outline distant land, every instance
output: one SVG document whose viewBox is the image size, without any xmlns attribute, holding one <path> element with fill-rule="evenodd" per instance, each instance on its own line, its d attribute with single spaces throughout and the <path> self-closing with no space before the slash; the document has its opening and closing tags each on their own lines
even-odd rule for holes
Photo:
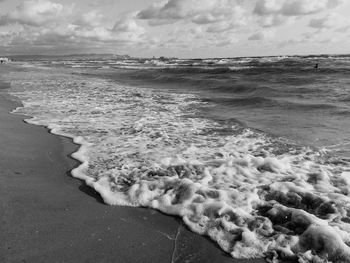
<svg viewBox="0 0 350 263">
<path fill-rule="evenodd" d="M 65 59 L 67 58 L 77 60 L 85 60 L 104 59 L 108 58 L 117 59 L 127 59 L 132 58 L 128 55 L 124 54 L 125 55 L 113 54 L 99 54 L 91 53 L 93 54 L 87 53 L 89 54 L 77 54 L 57 55 L 9 55 L 8 57 L 12 60 L 22 60 L 20 61 L 27 60 L 27 61 L 34 60 L 41 60 L 50 58 L 51 59 Z"/>
</svg>

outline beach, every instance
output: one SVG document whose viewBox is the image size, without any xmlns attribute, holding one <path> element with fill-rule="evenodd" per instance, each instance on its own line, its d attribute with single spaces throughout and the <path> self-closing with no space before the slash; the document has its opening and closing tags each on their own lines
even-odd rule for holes
<svg viewBox="0 0 350 263">
<path fill-rule="evenodd" d="M 3 240 L 0 250 L 0 262 L 163 262 L 265 262 L 261 260 L 234 260 L 211 241 L 204 237 L 190 232 L 177 218 L 164 215 L 154 210 L 148 209 L 105 205 L 98 194 L 83 182 L 70 176 L 70 170 L 77 166 L 78 162 L 70 158 L 70 154 L 78 149 L 78 145 L 73 144 L 71 139 L 50 134 L 46 128 L 27 124 L 23 121 L 26 117 L 21 115 L 8 113 L 21 104 L 13 101 L 5 89 L 10 88 L 9 84 L 1 83 L 0 96 L 0 206 L 1 223 L 0 234 Z"/>
<path fill-rule="evenodd" d="M 250 263 L 350 263 L 350 18 L 350 1 L 334 0 L 209 0 L 132 0 L 128 1 L 0 0 L 0 239 L 0 262 L 92 262 Z"/>
<path fill-rule="evenodd" d="M 169 60 L 91 58 L 87 56 L 77 59 L 73 57 L 30 59 L 1 66 L 2 92 L 2 150 L 1 154 L 3 223 L 5 262 L 70 262 L 245 262 L 271 260 L 312 262 L 319 259 L 345 263 L 350 256 L 349 212 L 350 173 L 347 128 L 349 124 L 348 56 L 312 57 L 281 57 Z M 325 67 L 316 71 L 308 66 L 321 58 Z"/>
</svg>

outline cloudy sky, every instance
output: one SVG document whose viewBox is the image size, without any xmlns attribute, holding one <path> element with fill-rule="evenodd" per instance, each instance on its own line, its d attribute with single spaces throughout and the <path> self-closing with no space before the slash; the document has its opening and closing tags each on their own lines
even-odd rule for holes
<svg viewBox="0 0 350 263">
<path fill-rule="evenodd" d="M 0 0 L 0 55 L 9 54 L 60 54 L 83 53 L 106 53 L 129 54 L 133 56 L 220 57 L 297 54 L 350 53 L 350 0 L 97 0 Z"/>
</svg>

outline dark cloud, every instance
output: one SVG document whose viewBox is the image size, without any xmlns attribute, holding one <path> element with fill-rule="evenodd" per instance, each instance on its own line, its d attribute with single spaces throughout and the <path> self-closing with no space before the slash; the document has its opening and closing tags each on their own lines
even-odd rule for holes
<svg viewBox="0 0 350 263">
<path fill-rule="evenodd" d="M 137 16 L 138 18 L 150 21 L 149 25 L 160 25 L 168 23 L 174 23 L 181 20 L 185 20 L 198 25 L 212 25 L 208 31 L 209 32 L 217 32 L 216 27 L 218 31 L 227 30 L 245 24 L 246 17 L 245 10 L 239 1 L 233 0 L 169 0 L 162 4 L 155 4 L 146 9 L 139 12 Z"/>
<path fill-rule="evenodd" d="M 254 13 L 262 16 L 266 15 L 277 14 L 287 16 L 296 16 L 312 14 L 318 13 L 325 10 L 336 7 L 344 1 L 341 0 L 261 0 L 257 1 L 254 9 Z"/>
<path fill-rule="evenodd" d="M 317 18 L 314 18 L 310 20 L 309 25 L 310 27 L 318 29 L 324 29 L 341 28 L 345 28 L 349 26 L 350 22 L 349 18 L 346 18 L 337 13 L 330 13 L 325 16 Z"/>
</svg>

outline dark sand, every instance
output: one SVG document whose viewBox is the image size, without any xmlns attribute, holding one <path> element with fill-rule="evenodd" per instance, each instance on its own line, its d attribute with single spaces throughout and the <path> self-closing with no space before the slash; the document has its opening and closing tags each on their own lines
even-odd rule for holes
<svg viewBox="0 0 350 263">
<path fill-rule="evenodd" d="M 212 242 L 206 238 L 190 232 L 177 218 L 171 217 L 149 209 L 111 206 L 103 204 L 98 194 L 79 180 L 72 178 L 68 172 L 79 164 L 68 156 L 78 148 L 69 139 L 51 134 L 43 127 L 29 125 L 23 122 L 24 116 L 8 113 L 19 104 L 11 100 L 5 89 L 8 85 L 0 82 L 0 236 L 1 240 L 0 251 L 0 262 L 31 262 L 35 263 L 46 262 L 93 262 L 204 262 L 264 262 L 264 260 L 234 260 L 222 251 Z"/>
</svg>

